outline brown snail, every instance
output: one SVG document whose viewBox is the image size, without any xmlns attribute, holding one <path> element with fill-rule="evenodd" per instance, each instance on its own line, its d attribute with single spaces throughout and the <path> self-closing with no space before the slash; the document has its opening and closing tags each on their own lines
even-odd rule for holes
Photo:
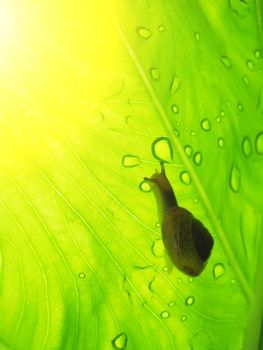
<svg viewBox="0 0 263 350">
<path fill-rule="evenodd" d="M 164 163 L 161 161 L 161 170 L 160 174 L 156 169 L 156 173 L 150 178 L 145 177 L 144 180 L 152 183 L 152 188 L 156 198 L 162 234 L 163 242 L 168 255 L 173 264 L 181 271 L 190 276 L 197 276 L 204 270 L 213 247 L 214 241 L 207 228 L 186 209 L 179 206 L 178 205 L 173 189 L 165 173 Z"/>
</svg>

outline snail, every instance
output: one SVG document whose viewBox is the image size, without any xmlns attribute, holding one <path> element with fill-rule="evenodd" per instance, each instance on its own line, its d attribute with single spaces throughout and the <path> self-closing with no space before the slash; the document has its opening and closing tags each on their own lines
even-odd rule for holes
<svg viewBox="0 0 263 350">
<path fill-rule="evenodd" d="M 204 270 L 213 247 L 214 241 L 207 228 L 197 219 L 193 216 L 191 212 L 184 208 L 179 206 L 172 187 L 165 173 L 164 163 L 161 161 L 161 172 L 156 171 L 151 178 L 145 177 L 144 180 L 151 182 L 153 191 L 156 199 L 164 246 L 171 261 L 180 271 L 190 276 L 197 276 Z"/>
</svg>

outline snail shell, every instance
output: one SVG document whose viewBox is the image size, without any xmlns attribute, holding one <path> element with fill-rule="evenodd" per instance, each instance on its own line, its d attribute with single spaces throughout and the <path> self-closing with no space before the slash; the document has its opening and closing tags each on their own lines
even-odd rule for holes
<svg viewBox="0 0 263 350">
<path fill-rule="evenodd" d="M 206 265 L 213 247 L 214 241 L 207 228 L 186 209 L 179 206 L 178 205 L 174 192 L 170 183 L 166 176 L 163 162 L 161 162 L 161 173 L 157 172 L 150 178 L 145 178 L 146 181 L 150 181 L 152 184 L 152 188 L 156 198 L 161 226 L 163 243 L 170 259 L 179 270 L 190 276 L 197 276 L 202 272 Z"/>
</svg>

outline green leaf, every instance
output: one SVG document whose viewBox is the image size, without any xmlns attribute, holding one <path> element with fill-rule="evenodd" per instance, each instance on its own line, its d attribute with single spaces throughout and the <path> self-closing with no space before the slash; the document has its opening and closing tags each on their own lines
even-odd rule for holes
<svg viewBox="0 0 263 350">
<path fill-rule="evenodd" d="M 0 48 L 1 92 L 0 193 L 0 349 L 25 349 L 66 349 L 256 349 L 260 339 L 260 326 L 262 310 L 262 185 L 263 160 L 262 93 L 262 5 L 246 1 L 129 1 L 116 1 L 97 4 L 40 2 L 33 7 L 29 0 L 23 6 L 1 5 Z M 167 175 L 173 186 L 179 204 L 192 212 L 212 233 L 215 244 L 206 269 L 199 277 L 189 278 L 175 268 L 169 273 L 153 194 L 149 185 L 142 179 L 158 170 L 160 160 L 165 160 Z"/>
</svg>

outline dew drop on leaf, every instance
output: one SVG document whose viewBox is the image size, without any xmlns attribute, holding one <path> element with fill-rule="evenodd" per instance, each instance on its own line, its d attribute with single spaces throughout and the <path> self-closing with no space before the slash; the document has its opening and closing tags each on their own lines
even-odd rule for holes
<svg viewBox="0 0 263 350">
<path fill-rule="evenodd" d="M 175 306 L 176 304 L 176 302 L 174 301 L 170 301 L 172 302 L 169 302 L 168 306 L 171 307 Z"/>
<path fill-rule="evenodd" d="M 79 273 L 78 277 L 81 279 L 85 278 L 86 274 L 85 276 L 85 273 L 81 272 L 82 273 Z"/>
<path fill-rule="evenodd" d="M 226 111 L 222 110 L 221 109 L 220 114 L 222 117 L 225 117 L 225 112 Z"/>
<path fill-rule="evenodd" d="M 200 152 L 196 152 L 194 156 L 194 163 L 199 166 L 200 164 L 201 166 L 202 160 L 202 153 Z"/>
<path fill-rule="evenodd" d="M 250 138 L 247 136 L 243 138 L 242 143 L 242 150 L 245 157 L 249 157 L 251 155 L 252 151 L 252 146 Z"/>
<path fill-rule="evenodd" d="M 197 202 L 198 204 L 198 198 L 194 198 L 193 202 L 196 204 Z"/>
<path fill-rule="evenodd" d="M 185 305 L 190 306 L 194 304 L 195 300 L 196 299 L 192 296 L 189 296 L 185 301 Z"/>
<path fill-rule="evenodd" d="M 174 103 L 171 107 L 172 112 L 176 114 L 180 113 L 179 112 L 179 107 L 175 104 Z"/>
<path fill-rule="evenodd" d="M 165 28 L 163 25 L 159 25 L 158 27 L 158 31 L 161 33 L 164 32 Z"/>
<path fill-rule="evenodd" d="M 252 71 L 254 71 L 255 68 L 253 62 L 251 60 L 247 60 L 247 67 Z"/>
<path fill-rule="evenodd" d="M 153 156 L 159 160 L 161 160 L 169 162 L 172 160 L 173 154 L 171 144 L 169 139 L 165 137 L 159 137 L 161 138 L 157 138 L 152 144 L 152 150 Z"/>
<path fill-rule="evenodd" d="M 128 340 L 127 334 L 123 332 L 122 332 L 113 339 L 111 343 L 112 343 L 113 349 L 118 350 L 122 350 L 126 349 L 127 344 Z"/>
<path fill-rule="evenodd" d="M 174 133 L 177 137 L 180 136 L 180 133 L 178 129 L 174 129 Z"/>
<path fill-rule="evenodd" d="M 159 258 L 164 256 L 164 247 L 162 239 L 158 239 L 154 241 L 151 248 L 152 253 L 155 257 Z"/>
<path fill-rule="evenodd" d="M 193 282 L 193 278 L 191 277 L 189 277 L 188 280 L 189 283 L 192 283 Z"/>
<path fill-rule="evenodd" d="M 245 74 L 243 77 L 243 82 L 247 85 L 249 85 L 249 80 L 247 76 Z"/>
<path fill-rule="evenodd" d="M 190 145 L 186 145 L 184 148 L 185 154 L 190 158 L 191 158 L 193 151 L 192 147 Z"/>
<path fill-rule="evenodd" d="M 223 274 L 224 276 L 225 270 L 224 265 L 222 263 L 218 263 L 214 265 L 213 270 L 213 275 L 215 279 L 217 279 L 221 277 Z"/>
<path fill-rule="evenodd" d="M 182 315 L 184 316 L 181 316 L 181 321 L 183 321 L 183 322 L 187 320 L 187 316 L 186 315 Z"/>
<path fill-rule="evenodd" d="M 157 81 L 160 80 L 160 73 L 158 68 L 151 68 L 150 70 L 150 74 L 151 78 L 153 81 Z"/>
<path fill-rule="evenodd" d="M 178 284 L 181 284 L 182 283 L 182 279 L 180 278 L 178 278 L 177 281 Z"/>
<path fill-rule="evenodd" d="M 159 222 L 154 225 L 158 228 L 160 228 L 160 223 Z"/>
<path fill-rule="evenodd" d="M 221 123 L 221 118 L 222 117 L 218 116 L 217 115 L 216 120 L 217 123 Z"/>
<path fill-rule="evenodd" d="M 193 129 L 191 132 L 191 136 L 196 136 L 197 134 Z"/>
<path fill-rule="evenodd" d="M 124 157 L 123 155 L 122 161 L 122 165 L 125 167 L 134 167 L 139 165 L 140 163 L 140 158 L 138 156 L 134 155 L 125 155 Z"/>
<path fill-rule="evenodd" d="M 140 190 L 143 192 L 149 192 L 151 191 L 151 187 L 149 183 L 146 181 L 142 181 L 139 186 Z"/>
<path fill-rule="evenodd" d="M 149 39 L 152 35 L 152 33 L 148 28 L 144 27 L 138 27 L 137 30 L 138 35 L 142 38 L 145 39 Z"/>
<path fill-rule="evenodd" d="M 243 105 L 240 103 L 238 103 L 238 107 L 237 105 L 239 111 L 243 111 Z"/>
<path fill-rule="evenodd" d="M 167 266 L 164 266 L 163 269 L 164 272 L 168 272 L 169 270 Z"/>
<path fill-rule="evenodd" d="M 225 142 L 223 138 L 221 137 L 219 138 L 218 139 L 218 145 L 220 148 L 224 148 L 225 146 Z"/>
<path fill-rule="evenodd" d="M 230 186 L 231 190 L 235 193 L 239 192 L 241 183 L 241 173 L 238 167 L 234 162 L 233 164 L 230 173 Z"/>
<path fill-rule="evenodd" d="M 183 171 L 182 173 L 181 171 L 180 177 L 181 181 L 185 184 L 188 185 L 190 184 L 192 180 L 188 172 L 187 171 Z"/>
<path fill-rule="evenodd" d="M 206 118 L 202 120 L 201 123 L 201 128 L 205 131 L 210 131 L 211 129 L 211 124 L 209 120 L 209 119 Z"/>
<path fill-rule="evenodd" d="M 229 69 L 231 68 L 232 64 L 230 60 L 227 56 L 221 56 L 221 61 L 226 68 Z"/>
<path fill-rule="evenodd" d="M 181 81 L 179 77 L 176 74 L 173 78 L 172 82 L 170 86 L 170 91 L 172 96 L 179 90 L 181 85 Z"/>
<path fill-rule="evenodd" d="M 263 153 L 263 132 L 261 132 L 256 136 L 255 141 L 255 146 L 256 152 L 260 155 L 262 155 Z"/>
<path fill-rule="evenodd" d="M 195 32 L 195 38 L 197 42 L 200 42 L 200 33 L 199 32 Z"/>
<path fill-rule="evenodd" d="M 170 313 L 168 311 L 164 311 L 159 315 L 163 318 L 169 318 L 170 317 Z"/>
<path fill-rule="evenodd" d="M 260 50 L 256 49 L 254 52 L 254 56 L 258 59 L 262 58 L 261 57 L 261 53 Z"/>
</svg>

